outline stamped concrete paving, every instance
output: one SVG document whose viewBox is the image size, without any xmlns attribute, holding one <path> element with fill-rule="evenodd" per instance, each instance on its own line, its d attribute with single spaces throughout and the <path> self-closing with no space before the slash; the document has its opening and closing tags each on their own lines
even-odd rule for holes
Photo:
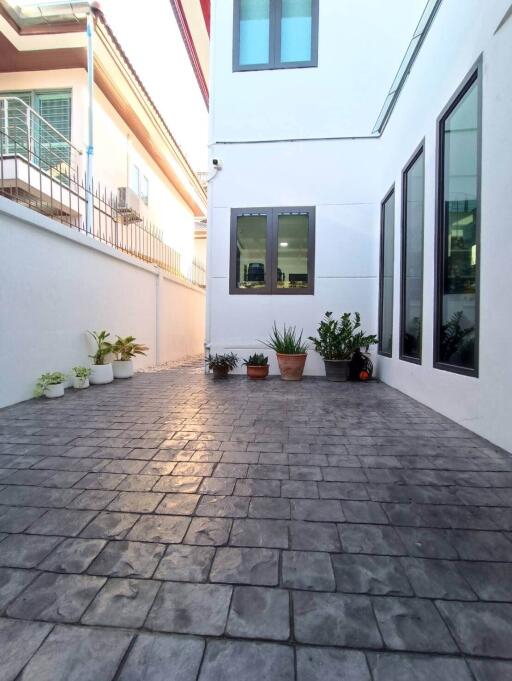
<svg viewBox="0 0 512 681">
<path fill-rule="evenodd" d="M 343 385 L 312 379 L 290 385 L 275 379 L 253 384 L 238 376 L 216 383 L 195 367 L 138 375 L 132 380 L 65 394 L 64 399 L 33 401 L 0 411 L 0 681 L 425 681 L 512 681 L 512 456 L 382 384 Z"/>
</svg>

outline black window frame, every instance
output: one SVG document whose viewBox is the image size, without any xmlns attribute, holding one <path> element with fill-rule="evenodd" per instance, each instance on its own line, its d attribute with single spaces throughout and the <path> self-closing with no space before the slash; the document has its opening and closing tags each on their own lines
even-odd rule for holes
<svg viewBox="0 0 512 681">
<path fill-rule="evenodd" d="M 423 352 L 423 337 L 424 325 L 423 321 L 424 317 L 423 311 L 424 295 L 424 269 L 425 247 L 425 189 L 426 185 L 425 168 L 425 140 L 423 139 L 414 152 L 402 171 L 401 239 L 400 286 L 400 320 L 399 359 L 405 361 L 420 365 L 422 364 Z M 421 290 L 421 327 L 419 343 L 419 358 L 406 354 L 404 350 L 404 340 L 406 328 L 405 312 L 406 282 L 407 277 L 406 268 L 407 242 L 407 209 L 408 187 L 407 177 L 409 172 L 420 158 L 422 158 L 423 174 L 423 204 L 422 227 Z"/>
<path fill-rule="evenodd" d="M 314 295 L 315 281 L 315 242 L 316 210 L 314 206 L 301 207 L 293 206 L 279 206 L 281 207 L 237 208 L 231 209 L 229 291 L 230 295 Z M 278 215 L 292 213 L 308 214 L 309 218 L 308 227 L 308 286 L 301 288 L 277 288 L 278 231 Z M 237 284 L 236 270 L 237 250 L 237 218 L 246 215 L 266 215 L 266 246 L 265 269 L 266 277 L 265 286 L 251 289 L 239 288 Z"/>
<path fill-rule="evenodd" d="M 379 299 L 378 322 L 378 355 L 385 357 L 392 358 L 393 354 L 394 336 L 393 332 L 394 328 L 394 276 L 395 262 L 394 253 L 395 245 L 396 205 L 395 185 L 393 184 L 382 200 L 380 208 L 380 243 L 379 266 Z M 385 227 L 385 206 L 392 197 L 394 204 L 393 242 L 393 287 L 392 306 L 391 321 L 392 325 L 391 352 L 382 350 L 383 307 L 384 295 L 384 255 Z"/>
<path fill-rule="evenodd" d="M 437 120 L 436 187 L 435 263 L 434 289 L 434 313 L 433 368 L 470 377 L 479 378 L 480 305 L 480 268 L 481 246 L 481 216 L 482 140 L 482 119 L 483 59 L 481 55 L 443 109 Z M 455 365 L 440 361 L 440 344 L 443 286 L 445 228 L 443 207 L 444 203 L 444 125 L 448 116 L 452 113 L 475 82 L 477 86 L 477 120 L 478 124 L 477 141 L 477 200 L 476 245 L 475 298 L 475 339 L 474 352 L 475 364 L 473 369 Z"/>
<path fill-rule="evenodd" d="M 277 70 L 293 68 L 313 68 L 318 66 L 319 5 L 319 0 L 312 0 L 312 14 L 311 59 L 307 61 L 285 62 L 280 62 L 281 40 L 281 34 L 282 0 L 269 0 L 269 62 L 264 64 L 247 64 L 241 65 L 239 61 L 240 49 L 240 0 L 233 0 L 233 72 L 268 70 Z"/>
</svg>

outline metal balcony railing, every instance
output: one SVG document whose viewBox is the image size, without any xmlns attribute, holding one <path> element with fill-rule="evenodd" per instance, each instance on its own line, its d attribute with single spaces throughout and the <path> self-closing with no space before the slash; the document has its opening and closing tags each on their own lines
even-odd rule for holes
<svg viewBox="0 0 512 681">
<path fill-rule="evenodd" d="M 88 183 L 81 171 L 80 163 L 81 152 L 62 135 L 22 101 L 14 97 L 0 98 L 0 194 L 64 224 L 116 249 L 160 268 L 167 273 L 201 287 L 206 285 L 205 265 L 194 259 L 184 263 L 180 253 L 164 242 L 162 231 L 141 217 L 127 219 L 117 202 L 117 197 L 95 182 Z M 92 206 L 90 225 L 86 224 L 87 205 Z"/>
</svg>

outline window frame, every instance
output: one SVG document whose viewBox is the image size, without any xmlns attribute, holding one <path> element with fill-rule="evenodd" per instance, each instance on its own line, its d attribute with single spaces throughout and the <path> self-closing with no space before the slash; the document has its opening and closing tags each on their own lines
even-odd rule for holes
<svg viewBox="0 0 512 681">
<path fill-rule="evenodd" d="M 440 114 L 437 119 L 436 164 L 436 193 L 434 303 L 433 368 L 470 377 L 479 378 L 480 307 L 480 266 L 481 244 L 481 218 L 482 136 L 482 119 L 483 57 L 481 55 L 465 77 Z M 475 82 L 477 86 L 477 120 L 478 124 L 477 139 L 477 194 L 476 251 L 475 292 L 475 342 L 474 349 L 475 363 L 473 369 L 450 364 L 439 360 L 443 286 L 442 279 L 445 249 L 444 244 L 445 229 L 443 205 L 444 199 L 444 125 L 448 117 L 455 109 Z"/>
<path fill-rule="evenodd" d="M 405 361 L 420 365 L 422 364 L 423 354 L 423 336 L 424 326 L 423 322 L 424 318 L 423 310 L 424 298 L 424 276 L 425 244 L 425 190 L 426 186 L 425 165 L 425 139 L 423 139 L 417 147 L 402 171 L 401 240 L 400 283 L 400 318 L 399 359 Z M 419 358 L 408 355 L 404 352 L 405 318 L 406 276 L 407 226 L 407 174 L 422 156 L 423 176 L 423 203 L 422 226 L 422 247 L 421 270 L 421 308 L 422 312 L 421 323 L 421 330 L 419 344 Z"/>
<path fill-rule="evenodd" d="M 319 0 L 311 0 L 312 4 L 311 17 L 312 21 L 311 32 L 311 59 L 307 61 L 289 62 L 280 62 L 281 40 L 282 0 L 269 0 L 269 61 L 264 64 L 240 64 L 239 58 L 240 52 L 240 0 L 233 0 L 233 39 L 232 58 L 233 72 L 238 72 L 268 70 L 277 70 L 293 68 L 313 68 L 318 66 L 319 18 Z"/>
<path fill-rule="evenodd" d="M 280 207 L 261 207 L 235 208 L 231 209 L 229 295 L 314 295 L 315 281 L 315 240 L 316 210 L 314 206 L 303 207 L 291 206 L 284 206 Z M 308 214 L 308 252 L 307 256 L 308 272 L 308 286 L 301 288 L 277 288 L 278 233 L 278 216 L 284 213 L 295 213 Z M 249 289 L 238 288 L 236 279 L 237 237 L 237 218 L 244 215 L 266 215 L 266 244 L 265 265 L 266 279 L 264 287 Z"/>
<path fill-rule="evenodd" d="M 396 218 L 396 202 L 395 185 L 394 183 L 385 195 L 381 202 L 380 209 L 380 242 L 379 265 L 379 298 L 378 321 L 378 355 L 389 358 L 393 358 L 394 332 L 394 292 L 395 278 L 394 274 L 395 266 L 395 250 L 396 236 L 395 232 Z M 391 351 L 387 352 L 382 349 L 383 306 L 384 292 L 384 288 L 383 284 L 384 278 L 384 259 L 385 215 L 385 207 L 387 203 L 393 196 L 394 208 L 393 239 L 393 290 L 391 322 L 392 326 Z"/>
</svg>

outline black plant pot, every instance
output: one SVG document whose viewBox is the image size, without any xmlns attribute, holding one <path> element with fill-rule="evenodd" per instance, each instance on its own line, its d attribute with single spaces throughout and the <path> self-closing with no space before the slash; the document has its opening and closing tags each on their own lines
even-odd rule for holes
<svg viewBox="0 0 512 681">
<path fill-rule="evenodd" d="M 216 379 L 227 379 L 228 377 L 229 369 L 226 365 L 226 367 L 213 367 L 213 377 Z"/>
<path fill-rule="evenodd" d="M 349 368 L 350 360 L 324 360 L 325 367 L 326 377 L 328 381 L 337 382 L 344 382 L 348 380 L 348 372 Z"/>
</svg>

